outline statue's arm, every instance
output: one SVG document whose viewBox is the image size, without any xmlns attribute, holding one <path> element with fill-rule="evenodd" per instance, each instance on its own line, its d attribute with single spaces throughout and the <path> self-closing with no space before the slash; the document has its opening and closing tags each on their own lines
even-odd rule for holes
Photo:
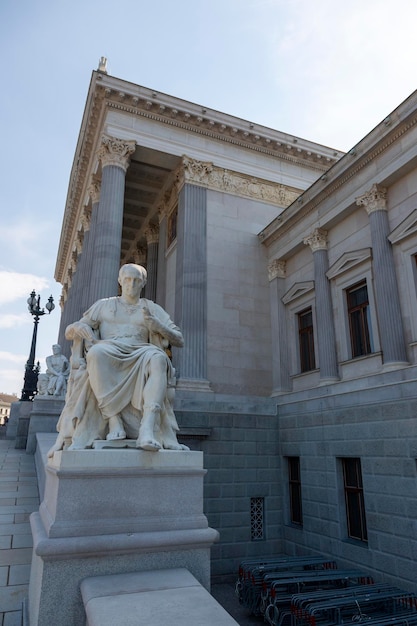
<svg viewBox="0 0 417 626">
<path fill-rule="evenodd" d="M 71 340 L 78 338 L 83 339 L 92 343 L 96 342 L 96 337 L 94 331 L 94 325 L 88 317 L 84 316 L 80 321 L 75 322 L 71 324 L 66 328 L 65 335 L 66 339 Z"/>
<path fill-rule="evenodd" d="M 176 347 L 184 347 L 184 340 L 180 330 L 170 319 L 167 313 L 162 309 L 153 303 L 153 307 L 152 308 L 145 306 L 143 310 L 146 324 L 151 333 L 157 333 L 169 341 L 170 344 Z"/>
</svg>

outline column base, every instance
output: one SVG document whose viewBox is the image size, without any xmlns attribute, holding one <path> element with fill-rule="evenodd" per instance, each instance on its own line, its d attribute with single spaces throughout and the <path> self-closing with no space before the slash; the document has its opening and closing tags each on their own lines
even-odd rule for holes
<svg viewBox="0 0 417 626">
<path fill-rule="evenodd" d="M 205 379 L 198 379 L 182 378 L 178 378 L 177 381 L 176 388 L 179 390 L 184 390 L 198 392 L 208 392 L 213 393 L 213 392 L 210 386 L 210 381 Z"/>
</svg>

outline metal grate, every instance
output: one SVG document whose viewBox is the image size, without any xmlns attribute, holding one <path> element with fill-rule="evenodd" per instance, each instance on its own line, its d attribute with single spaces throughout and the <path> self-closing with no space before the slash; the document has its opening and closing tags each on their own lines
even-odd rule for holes
<svg viewBox="0 0 417 626">
<path fill-rule="evenodd" d="M 264 497 L 255 497 L 250 499 L 251 532 L 251 541 L 257 541 L 264 539 Z"/>
</svg>

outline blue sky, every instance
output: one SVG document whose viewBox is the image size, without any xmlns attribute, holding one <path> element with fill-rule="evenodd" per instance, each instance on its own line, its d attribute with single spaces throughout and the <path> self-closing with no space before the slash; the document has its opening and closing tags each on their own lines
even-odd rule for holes
<svg viewBox="0 0 417 626">
<path fill-rule="evenodd" d="M 109 74 L 341 150 L 348 150 L 417 88 L 415 61 L 417 57 L 417 4 L 409 0 L 351 0 L 343 3 L 332 0 L 176 0 L 116 0 L 2 0 L 0 7 L 0 57 L 2 61 L 0 111 L 2 146 L 0 153 L 0 228 L 2 253 L 0 257 L 0 392 L 21 394 L 25 361 L 28 357 L 33 325 L 25 300 L 34 287 L 41 295 L 43 305 L 52 292 L 57 305 L 56 311 L 40 320 L 37 354 L 43 371 L 58 331 L 60 286 L 55 283 L 53 276 L 70 171 L 91 74 L 101 56 L 107 56 Z"/>
</svg>

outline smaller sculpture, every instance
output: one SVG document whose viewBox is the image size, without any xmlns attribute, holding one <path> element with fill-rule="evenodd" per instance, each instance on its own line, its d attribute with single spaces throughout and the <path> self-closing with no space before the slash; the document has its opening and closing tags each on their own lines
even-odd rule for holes
<svg viewBox="0 0 417 626">
<path fill-rule="evenodd" d="M 46 364 L 47 368 L 46 373 L 39 375 L 37 388 L 38 390 L 38 395 L 50 395 L 58 397 L 62 397 L 65 396 L 67 388 L 67 383 L 70 372 L 70 367 L 68 359 L 62 354 L 61 347 L 59 344 L 54 344 L 52 347 L 53 354 L 46 358 Z"/>
</svg>

